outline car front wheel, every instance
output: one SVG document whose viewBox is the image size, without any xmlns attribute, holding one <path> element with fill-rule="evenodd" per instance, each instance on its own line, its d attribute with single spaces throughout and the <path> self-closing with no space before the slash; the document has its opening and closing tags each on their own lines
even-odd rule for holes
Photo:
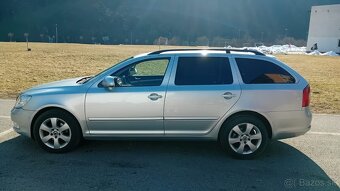
<svg viewBox="0 0 340 191">
<path fill-rule="evenodd" d="M 39 116 L 35 122 L 34 127 L 34 136 L 39 145 L 45 150 L 49 152 L 60 153 L 69 151 L 75 148 L 79 143 L 81 139 L 81 133 L 79 125 L 74 117 L 68 113 L 62 110 L 50 110 L 43 113 Z"/>
</svg>

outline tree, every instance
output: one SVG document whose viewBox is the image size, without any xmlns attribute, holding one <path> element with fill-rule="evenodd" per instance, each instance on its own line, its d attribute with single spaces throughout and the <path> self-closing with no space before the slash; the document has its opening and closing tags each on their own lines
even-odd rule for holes
<svg viewBox="0 0 340 191">
<path fill-rule="evenodd" d="M 41 39 L 41 42 L 45 41 L 44 40 L 44 34 L 41 34 L 39 35 Z"/>
<path fill-rule="evenodd" d="M 168 38 L 160 36 L 161 37 L 159 37 L 154 40 L 154 44 L 157 45 L 168 45 Z"/>
<path fill-rule="evenodd" d="M 209 39 L 205 36 L 200 36 L 202 37 L 198 37 L 196 40 L 196 45 L 199 46 L 209 46 Z"/>
<path fill-rule="evenodd" d="M 14 33 L 10 33 L 12 32 L 8 33 L 8 36 L 11 43 L 12 41 L 12 39 L 14 35 Z"/>
<path fill-rule="evenodd" d="M 306 46 L 306 41 L 301 39 L 296 39 L 292 37 L 285 37 L 281 39 L 277 39 L 275 42 L 277 44 L 285 45 L 286 44 L 290 44 L 298 46 Z"/>
<path fill-rule="evenodd" d="M 29 33 L 24 33 L 25 39 L 26 37 L 26 42 L 28 42 Z"/>
<path fill-rule="evenodd" d="M 179 37 L 173 37 L 169 40 L 168 44 L 171 45 L 180 45 L 181 40 L 180 39 Z"/>
<path fill-rule="evenodd" d="M 83 36 L 79 36 L 80 43 L 82 43 L 84 38 Z"/>
<path fill-rule="evenodd" d="M 71 40 L 70 36 L 66 36 L 66 41 L 69 42 L 70 42 L 70 38 Z"/>
<path fill-rule="evenodd" d="M 95 43 L 96 37 L 91 37 L 92 43 L 95 44 L 96 42 Z"/>
<path fill-rule="evenodd" d="M 228 39 L 226 39 L 222 37 L 216 36 L 218 37 L 214 37 L 212 41 L 211 45 L 215 47 L 226 47 L 228 43 Z"/>
<path fill-rule="evenodd" d="M 103 36 L 102 39 L 105 45 L 110 39 L 109 36 Z"/>
</svg>

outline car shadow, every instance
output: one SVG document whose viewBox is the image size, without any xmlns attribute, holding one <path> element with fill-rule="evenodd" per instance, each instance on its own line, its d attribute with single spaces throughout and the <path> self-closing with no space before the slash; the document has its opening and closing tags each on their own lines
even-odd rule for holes
<svg viewBox="0 0 340 191">
<path fill-rule="evenodd" d="M 281 190 L 288 189 L 311 190 L 339 190 L 339 188 L 315 162 L 303 153 L 288 144 L 278 141 L 271 143 L 265 153 L 260 157 L 254 160 L 238 160 L 230 158 L 215 142 L 204 142 L 196 141 L 192 142 L 176 141 L 87 141 L 75 151 L 64 154 L 51 154 L 42 150 L 28 138 L 19 136 L 0 144 L 1 161 L 0 176 L 1 189 L 8 190 L 131 190 Z"/>
</svg>

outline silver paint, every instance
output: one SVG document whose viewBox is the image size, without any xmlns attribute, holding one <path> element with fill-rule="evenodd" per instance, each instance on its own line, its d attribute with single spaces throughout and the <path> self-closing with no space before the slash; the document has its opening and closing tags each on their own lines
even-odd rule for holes
<svg viewBox="0 0 340 191">
<path fill-rule="evenodd" d="M 272 139 L 278 139 L 296 136 L 306 133 L 310 128 L 312 116 L 309 107 L 301 108 L 302 98 L 302 90 L 308 83 L 303 77 L 277 59 L 265 56 L 261 56 L 237 54 L 228 54 L 208 51 L 191 53 L 185 52 L 165 53 L 157 55 L 149 55 L 145 54 L 137 56 L 107 70 L 91 79 L 85 84 L 76 83 L 80 78 L 65 80 L 42 85 L 27 90 L 21 93 L 33 96 L 31 100 L 21 109 L 14 108 L 11 113 L 11 118 L 16 124 L 15 131 L 30 137 L 33 124 L 33 119 L 42 109 L 55 108 L 61 108 L 71 113 L 79 121 L 85 139 L 149 137 L 154 138 L 185 138 L 217 140 L 220 127 L 230 116 L 239 112 L 248 111 L 255 112 L 264 117 L 271 124 Z M 206 56 L 229 57 L 233 76 L 233 84 L 224 85 L 186 86 L 178 86 L 174 85 L 178 56 Z M 135 62 L 153 58 L 165 58 L 171 58 L 161 86 L 136 87 L 118 87 L 106 88 L 97 86 L 109 75 L 116 71 Z M 260 84 L 252 85 L 243 83 L 234 59 L 235 57 L 261 59 L 270 61 L 284 68 L 296 78 L 296 84 Z"/>
</svg>

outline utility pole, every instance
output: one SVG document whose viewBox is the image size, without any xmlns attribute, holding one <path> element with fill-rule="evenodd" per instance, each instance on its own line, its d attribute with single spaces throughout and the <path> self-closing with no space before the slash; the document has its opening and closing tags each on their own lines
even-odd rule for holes
<svg viewBox="0 0 340 191">
<path fill-rule="evenodd" d="M 56 29 L 55 33 L 56 39 L 56 43 L 58 43 L 58 28 L 57 24 L 55 24 L 55 28 L 56 26 L 55 31 Z"/>
<path fill-rule="evenodd" d="M 160 51 L 160 44 L 161 38 L 160 36 L 158 40 L 159 49 Z"/>
<path fill-rule="evenodd" d="M 130 32 L 130 45 L 132 45 L 132 32 Z"/>
<path fill-rule="evenodd" d="M 31 51 L 31 50 L 28 45 L 28 39 L 29 33 L 24 33 L 24 35 L 26 38 L 27 47 L 27 51 Z"/>
</svg>

